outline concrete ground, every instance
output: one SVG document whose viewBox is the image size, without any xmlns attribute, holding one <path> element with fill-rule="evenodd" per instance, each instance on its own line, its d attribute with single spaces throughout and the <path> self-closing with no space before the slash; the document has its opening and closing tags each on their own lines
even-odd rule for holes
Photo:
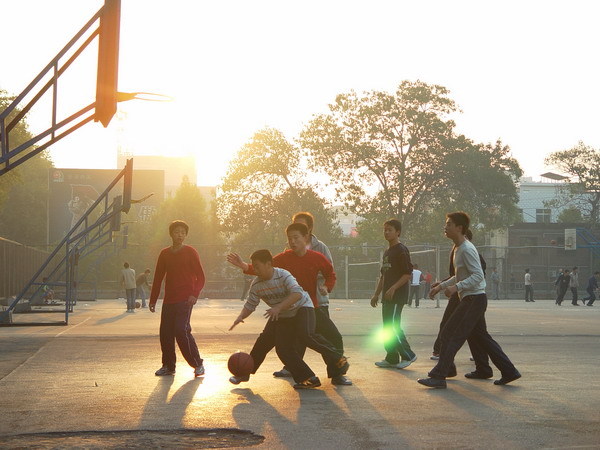
<svg viewBox="0 0 600 450">
<path fill-rule="evenodd" d="M 126 315 L 124 302 L 115 299 L 78 304 L 67 327 L 0 327 L 0 444 L 12 434 L 61 431 L 233 428 L 252 431 L 266 438 L 260 448 L 354 448 L 358 449 L 411 448 L 600 448 L 600 303 L 597 307 L 572 306 L 566 300 L 560 308 L 550 300 L 532 303 L 510 300 L 490 302 L 487 314 L 488 328 L 524 376 L 508 386 L 494 386 L 492 380 L 467 380 L 462 375 L 474 368 L 464 347 L 456 357 L 459 376 L 448 381 L 447 390 L 430 390 L 416 383 L 435 364 L 429 358 L 443 310 L 430 301 L 422 301 L 421 307 L 405 309 L 404 320 L 407 336 L 419 359 L 405 370 L 379 369 L 372 364 L 385 355 L 376 334 L 380 326 L 380 309 L 373 310 L 366 300 L 333 300 L 329 312 L 344 336 L 351 367 L 348 374 L 355 386 L 333 387 L 326 378 L 324 365 L 313 351 L 307 352 L 307 360 L 324 384 L 317 390 L 295 391 L 288 379 L 274 379 L 270 373 L 282 366 L 273 352 L 250 382 L 234 386 L 228 382 L 227 358 L 235 351 L 248 351 L 265 322 L 259 310 L 232 332 L 227 331 L 243 304 L 238 300 L 200 300 L 192 316 L 192 327 L 206 365 L 206 377 L 193 379 L 192 370 L 180 359 L 175 377 L 154 377 L 154 372 L 160 365 L 158 334 L 159 315 L 142 310 Z"/>
</svg>

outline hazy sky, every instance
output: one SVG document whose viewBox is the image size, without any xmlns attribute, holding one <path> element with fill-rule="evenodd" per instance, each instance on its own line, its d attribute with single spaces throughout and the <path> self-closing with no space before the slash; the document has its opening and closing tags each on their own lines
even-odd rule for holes
<svg viewBox="0 0 600 450">
<path fill-rule="evenodd" d="M 256 130 L 267 125 L 281 129 L 291 140 L 314 113 L 324 112 L 337 93 L 378 89 L 392 91 L 404 79 L 445 85 L 463 112 L 456 119 L 458 131 L 479 142 L 492 142 L 499 138 L 510 147 L 528 175 L 536 177 L 544 171 L 543 158 L 550 152 L 572 147 L 580 140 L 599 149 L 600 62 L 598 52 L 600 2 L 596 1 L 346 1 L 185 1 L 123 0 L 119 91 L 152 91 L 175 97 L 172 103 L 131 102 L 119 104 L 123 116 L 106 129 L 94 122 L 52 147 L 52 158 L 58 167 L 115 168 L 117 144 L 136 154 L 196 154 L 200 185 L 215 185 L 225 173 L 228 161 Z M 0 87 L 17 95 L 102 5 L 100 0 L 1 0 L 3 57 L 0 63 Z M 62 113 L 94 101 L 95 46 L 74 66 L 59 88 Z M 34 131 L 46 127 L 51 114 L 40 107 L 28 117 Z"/>
</svg>

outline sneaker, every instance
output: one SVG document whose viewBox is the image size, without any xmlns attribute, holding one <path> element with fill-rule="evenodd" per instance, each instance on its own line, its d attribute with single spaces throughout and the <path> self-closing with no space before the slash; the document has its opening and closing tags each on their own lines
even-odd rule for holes
<svg viewBox="0 0 600 450">
<path fill-rule="evenodd" d="M 205 369 L 203 365 L 200 366 L 195 368 L 194 373 L 195 377 L 199 377 L 204 375 L 205 373 Z"/>
<path fill-rule="evenodd" d="M 495 386 L 496 385 L 504 385 L 521 378 L 521 374 L 517 371 L 515 373 L 509 376 L 504 376 L 504 375 L 499 379 L 494 381 Z"/>
<path fill-rule="evenodd" d="M 333 385 L 344 385 L 348 386 L 353 384 L 352 381 L 343 375 L 338 375 L 340 376 L 332 377 L 331 381 Z"/>
<path fill-rule="evenodd" d="M 396 368 L 401 369 L 403 369 L 409 366 L 418 359 L 416 354 L 409 360 L 401 360 L 396 366 Z"/>
<path fill-rule="evenodd" d="M 396 366 L 396 364 L 392 364 L 390 363 L 386 360 L 382 360 L 382 361 L 375 362 L 375 364 L 377 367 L 384 368 L 395 368 Z"/>
<path fill-rule="evenodd" d="M 161 376 L 174 375 L 175 373 L 175 369 L 170 369 L 164 366 L 163 366 L 155 372 L 156 377 L 157 376 Z"/>
<path fill-rule="evenodd" d="M 318 377 L 314 376 L 307 380 L 300 383 L 297 383 L 293 385 L 294 389 L 310 389 L 315 388 L 321 386 L 321 383 Z"/>
<path fill-rule="evenodd" d="M 430 360 L 439 360 L 439 354 L 436 354 L 434 352 L 430 358 Z"/>
<path fill-rule="evenodd" d="M 249 375 L 245 376 L 233 376 L 229 378 L 229 382 L 235 385 L 237 385 L 241 383 L 241 382 L 245 382 L 249 381 Z"/>
<path fill-rule="evenodd" d="M 273 376 L 276 377 L 291 378 L 292 376 L 291 372 L 289 371 L 288 371 L 285 367 L 280 370 L 275 372 L 273 372 Z"/>
<path fill-rule="evenodd" d="M 441 389 L 445 389 L 447 386 L 446 380 L 442 379 L 430 378 L 427 378 L 423 379 L 417 379 L 418 383 L 428 387 Z"/>
<path fill-rule="evenodd" d="M 474 360 L 473 356 L 470 356 L 469 360 L 470 358 L 470 361 L 474 362 Z"/>
</svg>

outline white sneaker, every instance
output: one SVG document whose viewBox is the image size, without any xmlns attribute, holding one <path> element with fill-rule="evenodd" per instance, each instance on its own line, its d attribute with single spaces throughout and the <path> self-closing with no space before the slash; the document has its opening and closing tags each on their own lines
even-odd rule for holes
<svg viewBox="0 0 600 450">
<path fill-rule="evenodd" d="M 382 361 L 375 362 L 375 364 L 377 367 L 384 368 L 393 368 L 397 366 L 395 365 L 390 363 L 386 360 L 382 360 Z"/>
<path fill-rule="evenodd" d="M 412 361 L 403 360 L 399 362 L 395 367 L 399 369 L 403 369 L 411 365 Z"/>
<path fill-rule="evenodd" d="M 195 368 L 194 373 L 195 377 L 203 376 L 205 374 L 205 370 L 203 365 L 200 366 Z"/>
</svg>

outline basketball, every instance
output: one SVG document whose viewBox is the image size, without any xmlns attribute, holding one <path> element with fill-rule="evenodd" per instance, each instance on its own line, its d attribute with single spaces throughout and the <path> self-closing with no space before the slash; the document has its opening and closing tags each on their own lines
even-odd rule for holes
<svg viewBox="0 0 600 450">
<path fill-rule="evenodd" d="M 551 240 L 550 243 L 552 245 L 556 245 L 557 243 L 557 241 L 555 240 Z"/>
<path fill-rule="evenodd" d="M 236 352 L 229 357 L 228 364 L 228 368 L 231 373 L 235 376 L 246 376 L 250 374 L 254 368 L 254 362 L 252 356 L 246 353 L 242 352 Z"/>
<path fill-rule="evenodd" d="M 138 301 L 136 301 L 135 304 L 135 308 L 137 309 L 141 307 L 141 303 Z"/>
</svg>

